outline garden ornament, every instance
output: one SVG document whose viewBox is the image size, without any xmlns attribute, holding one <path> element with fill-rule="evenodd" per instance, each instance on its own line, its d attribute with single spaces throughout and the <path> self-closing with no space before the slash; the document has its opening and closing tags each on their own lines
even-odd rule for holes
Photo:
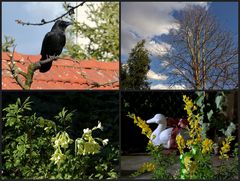
<svg viewBox="0 0 240 181">
<path fill-rule="evenodd" d="M 153 123 L 159 124 L 158 125 L 158 127 L 153 131 L 151 136 L 150 138 L 153 144 L 153 145 L 157 146 L 161 145 L 165 148 L 169 149 L 172 148 L 177 148 L 176 137 L 187 125 L 187 121 L 186 119 L 178 118 L 168 118 L 163 115 L 163 114 L 156 114 L 154 117 L 146 121 L 148 124 Z M 171 127 L 166 127 L 170 124 Z"/>
</svg>

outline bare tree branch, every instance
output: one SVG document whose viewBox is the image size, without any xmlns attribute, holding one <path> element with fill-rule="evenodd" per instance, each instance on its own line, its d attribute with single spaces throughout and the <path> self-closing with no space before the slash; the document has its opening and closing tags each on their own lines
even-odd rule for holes
<svg viewBox="0 0 240 181">
<path fill-rule="evenodd" d="M 166 74 L 169 75 L 169 83 L 173 85 L 187 83 L 188 88 L 200 89 L 202 90 L 219 88 L 224 89 L 226 85 L 232 89 L 238 87 L 238 74 L 237 70 L 238 62 L 238 54 L 237 43 L 234 43 L 233 39 L 230 33 L 226 31 L 220 26 L 215 18 L 210 14 L 208 10 L 200 6 L 190 6 L 181 11 L 179 17 L 177 18 L 179 26 L 179 30 L 171 30 L 166 42 L 167 44 L 163 54 L 161 50 L 159 53 L 159 58 L 168 64 L 165 70 Z M 170 43 L 171 49 L 167 48 Z"/>
<path fill-rule="evenodd" d="M 18 74 L 20 74 L 26 78 L 26 76 L 24 72 L 23 72 L 19 69 L 17 67 L 14 61 L 14 54 L 16 46 L 13 47 L 13 51 L 12 55 L 8 54 L 8 55 L 10 58 L 11 64 L 9 65 L 10 69 L 11 72 L 13 77 L 21 88 L 25 90 L 29 88 L 22 82 L 23 81 L 19 78 Z"/>
<path fill-rule="evenodd" d="M 17 67 L 15 62 L 14 59 L 15 48 L 16 48 L 15 46 L 11 55 L 9 53 L 8 56 L 10 57 L 10 61 L 11 63 L 9 65 L 10 71 L 13 77 L 19 86 L 24 90 L 29 90 L 31 87 L 33 80 L 33 78 L 35 71 L 41 68 L 41 65 L 57 60 L 58 57 L 57 56 L 53 56 L 45 60 L 43 60 L 36 62 L 30 64 L 27 69 L 27 72 L 24 72 Z M 20 74 L 25 80 L 25 82 L 22 81 L 19 77 Z"/>
<path fill-rule="evenodd" d="M 69 6 L 69 10 L 65 13 L 58 17 L 52 20 L 47 21 L 44 19 L 41 20 L 41 23 L 35 23 L 25 22 L 21 20 L 15 20 L 15 22 L 19 23 L 17 24 L 26 25 L 30 25 L 39 26 L 43 25 L 57 21 L 57 20 L 62 18 L 66 16 L 66 15 L 70 15 L 74 14 L 74 10 L 80 6 L 83 6 L 84 3 L 88 1 L 83 1 L 83 2 L 73 7 L 71 6 Z"/>
</svg>

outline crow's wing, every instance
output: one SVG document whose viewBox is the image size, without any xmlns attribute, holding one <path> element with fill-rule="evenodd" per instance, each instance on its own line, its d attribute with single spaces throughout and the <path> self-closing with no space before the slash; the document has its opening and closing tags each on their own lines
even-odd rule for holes
<svg viewBox="0 0 240 181">
<path fill-rule="evenodd" d="M 46 57 L 50 55 L 51 56 L 56 55 L 54 56 L 60 55 L 65 44 L 66 40 L 65 34 L 63 33 L 57 32 L 55 31 L 51 31 L 46 34 L 43 40 L 41 52 L 41 55 L 46 58 Z"/>
<path fill-rule="evenodd" d="M 43 40 L 41 52 L 42 57 L 41 60 L 45 60 L 46 59 L 50 56 L 56 56 L 60 55 L 65 44 L 66 40 L 65 34 L 62 32 L 55 31 L 51 31 L 46 34 Z M 50 63 L 43 64 L 40 69 L 40 72 L 45 72 L 49 70 L 51 68 L 52 62 L 48 62 Z"/>
</svg>

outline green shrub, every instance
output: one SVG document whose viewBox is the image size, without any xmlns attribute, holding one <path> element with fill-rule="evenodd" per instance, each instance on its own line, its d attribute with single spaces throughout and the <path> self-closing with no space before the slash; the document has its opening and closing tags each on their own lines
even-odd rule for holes
<svg viewBox="0 0 240 181">
<path fill-rule="evenodd" d="M 64 108 L 62 110 L 59 114 L 55 116 L 53 121 L 42 117 L 38 117 L 36 113 L 32 113 L 30 97 L 23 102 L 18 98 L 15 104 L 10 104 L 2 110 L 5 113 L 3 117 L 3 167 L 2 178 L 8 179 L 25 178 L 44 179 L 48 178 L 57 179 L 96 179 L 117 178 L 116 165 L 118 162 L 118 149 L 109 144 L 108 143 L 107 139 L 102 139 L 93 135 L 88 130 L 94 131 L 103 128 L 100 123 L 92 129 L 87 128 L 84 132 L 82 138 L 77 138 L 74 142 L 67 133 L 71 131 L 71 124 L 74 111 L 70 112 Z M 92 143 L 96 143 L 98 146 L 98 152 L 94 152 L 88 151 L 89 154 L 84 154 L 79 151 L 81 146 L 85 149 L 85 144 Z M 89 139 L 85 139 L 86 135 Z M 78 141 L 82 139 L 79 143 Z"/>
</svg>

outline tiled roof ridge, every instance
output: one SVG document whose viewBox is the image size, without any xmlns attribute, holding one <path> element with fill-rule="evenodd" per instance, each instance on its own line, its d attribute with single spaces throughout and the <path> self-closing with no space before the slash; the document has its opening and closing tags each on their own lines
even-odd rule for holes
<svg viewBox="0 0 240 181">
<path fill-rule="evenodd" d="M 81 60 L 79 59 L 74 60 L 73 58 L 69 57 L 65 56 L 67 57 L 60 57 L 56 60 L 54 62 L 53 66 L 68 67 L 72 67 L 77 69 L 82 68 L 90 69 L 103 70 L 116 70 L 119 68 L 115 66 L 113 66 L 116 62 L 119 62 L 116 60 L 110 61 L 106 61 L 98 60 L 94 58 L 86 59 Z M 23 65 L 29 63 L 33 63 L 39 61 L 41 57 L 41 55 L 31 55 L 23 54 L 16 52 L 14 52 L 14 61 L 17 62 L 21 63 Z M 2 52 L 2 60 L 9 61 L 10 61 L 10 57 L 7 55 L 9 54 L 7 53 L 12 54 L 12 52 Z M 69 65 L 66 63 L 62 63 L 61 60 L 69 61 L 72 63 Z M 92 66 L 92 64 L 90 66 L 90 63 L 97 63 L 99 65 L 97 66 Z M 108 67 L 104 66 L 100 66 L 106 64 L 113 65 Z M 82 64 L 81 67 L 77 67 L 73 65 L 79 65 Z M 33 60 L 30 58 L 34 58 Z"/>
<path fill-rule="evenodd" d="M 41 56 L 40 54 L 23 54 L 15 51 L 14 53 L 15 57 L 16 55 L 19 56 L 23 57 L 25 56 L 29 57 L 36 56 L 42 57 Z M 87 61 L 89 60 L 90 62 L 91 60 L 100 62 L 104 62 L 104 60 L 98 60 L 95 58 L 91 58 L 87 59 L 83 59 Z M 59 57 L 59 59 L 71 60 L 74 61 L 73 58 L 69 57 L 70 56 L 67 56 L 63 57 Z M 8 54 L 12 54 L 14 52 L 2 52 L 3 57 L 2 58 L 6 56 L 7 56 L 9 59 Z M 114 62 L 119 61 L 117 60 L 111 60 Z M 16 59 L 19 60 L 20 60 L 20 58 Z M 78 58 L 77 62 L 79 60 Z"/>
<path fill-rule="evenodd" d="M 105 62 L 107 61 L 98 61 L 95 59 L 80 60 L 78 61 L 68 57 L 59 58 L 57 61 L 54 61 L 52 67 L 49 71 L 45 73 L 41 73 L 38 71 L 35 72 L 31 89 L 119 89 L 119 61 Z M 2 85 L 3 89 L 20 89 L 19 85 L 16 82 L 12 76 L 9 68 L 9 64 L 11 64 L 10 55 L 9 57 L 8 52 L 2 52 Z M 19 53 L 14 52 L 14 61 L 16 64 L 16 66 L 24 72 L 26 72 L 29 64 L 40 61 L 41 55 L 26 55 Z M 22 75 L 19 74 L 21 79 Z"/>
</svg>

